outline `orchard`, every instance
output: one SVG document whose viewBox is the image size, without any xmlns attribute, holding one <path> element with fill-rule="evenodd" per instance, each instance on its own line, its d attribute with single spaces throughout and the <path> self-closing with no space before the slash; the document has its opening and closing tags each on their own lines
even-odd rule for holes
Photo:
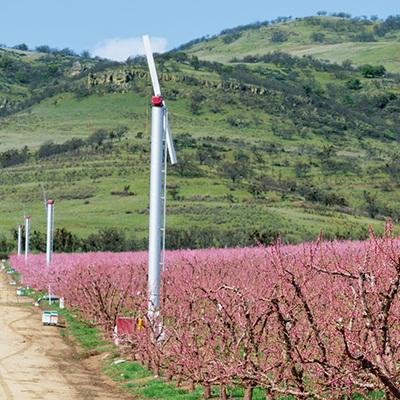
<svg viewBox="0 0 400 400">
<path fill-rule="evenodd" d="M 44 254 L 30 255 L 26 264 L 23 257 L 11 256 L 11 264 L 22 274 L 25 284 L 43 290 L 50 284 L 56 294 L 64 297 L 68 306 L 78 309 L 83 317 L 103 329 L 105 335 L 111 338 L 118 316 L 129 316 L 137 320 L 145 320 L 131 334 L 121 337 L 123 351 L 167 379 L 175 379 L 178 384 L 203 385 L 205 398 L 210 397 L 212 387 L 219 386 L 220 398 L 227 398 L 226 387 L 241 386 L 245 391 L 245 399 L 251 399 L 254 388 L 263 388 L 268 399 L 277 399 L 284 395 L 299 399 L 344 399 L 356 393 L 366 395 L 374 390 L 384 393 L 387 399 L 400 398 L 400 238 L 392 238 L 391 223 L 387 223 L 384 237 L 376 237 L 372 231 L 367 241 L 318 241 L 297 245 L 285 245 L 279 242 L 270 247 L 169 251 L 166 255 L 166 268 L 162 273 L 161 302 L 161 322 L 157 327 L 147 319 L 147 252 L 55 254 L 51 265 L 47 266 Z"/>
</svg>

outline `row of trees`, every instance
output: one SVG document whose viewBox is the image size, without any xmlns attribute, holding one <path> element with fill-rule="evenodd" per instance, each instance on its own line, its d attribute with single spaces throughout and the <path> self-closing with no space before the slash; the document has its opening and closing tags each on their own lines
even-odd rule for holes
<svg viewBox="0 0 400 400">
<path fill-rule="evenodd" d="M 119 126 L 114 129 L 109 130 L 102 128 L 96 130 L 86 139 L 73 138 L 61 144 L 56 144 L 50 141 L 43 144 L 36 153 L 37 158 L 47 158 L 54 155 L 72 152 L 76 151 L 85 146 L 90 146 L 96 150 L 106 142 L 112 143 L 116 139 L 119 141 L 128 133 L 128 126 Z"/>
<path fill-rule="evenodd" d="M 143 250 L 147 248 L 148 239 L 135 239 L 127 238 L 126 232 L 113 227 L 98 230 L 98 232 L 90 234 L 85 238 L 81 238 L 64 228 L 56 228 L 54 232 L 53 247 L 55 252 L 60 252 L 69 253 L 85 251 L 111 251 L 113 252 L 133 250 Z M 33 230 L 30 235 L 30 249 L 34 252 L 46 252 L 46 233 L 37 230 Z M 13 241 L 8 241 L 4 236 L 1 241 L 2 245 L 2 251 L 6 253 L 10 252 L 15 248 L 15 244 L 17 240 L 17 231 L 13 229 L 12 235 Z M 25 239 L 25 233 L 23 228 L 22 234 L 23 244 Z"/>
<path fill-rule="evenodd" d="M 233 59 L 232 62 L 237 63 L 257 63 L 261 62 L 266 63 L 272 63 L 284 67 L 299 67 L 301 68 L 310 67 L 319 71 L 330 72 L 334 73 L 359 71 L 365 78 L 374 78 L 383 77 L 387 72 L 384 66 L 380 65 L 373 65 L 367 64 L 355 67 L 350 63 L 343 63 L 342 65 L 330 63 L 316 59 L 312 57 L 301 57 L 301 58 L 279 51 L 275 51 L 261 56 L 255 55 L 250 55 L 240 59 Z M 317 41 L 316 34 L 313 40 Z"/>
<path fill-rule="evenodd" d="M 26 43 L 22 43 L 14 46 L 12 48 L 17 50 L 26 51 L 34 51 L 42 53 L 52 54 L 66 56 L 75 57 L 90 58 L 91 56 L 89 51 L 85 50 L 80 53 L 80 55 L 73 50 L 69 48 L 65 48 L 61 49 L 53 48 L 47 45 L 40 45 L 34 48 L 35 49 L 30 49 L 28 45 Z"/>
<path fill-rule="evenodd" d="M 240 246 L 252 246 L 260 244 L 271 244 L 279 235 L 277 228 L 260 226 L 257 231 L 255 228 L 208 228 L 197 225 L 184 229 L 169 228 L 166 243 L 166 249 L 202 248 L 213 247 L 218 248 Z M 54 251 L 69 253 L 85 251 L 108 251 L 113 252 L 146 250 L 148 246 L 148 237 L 134 238 L 127 235 L 126 231 L 117 228 L 109 227 L 90 234 L 86 237 L 79 237 L 65 228 L 56 228 L 54 234 Z M 30 236 L 30 249 L 34 252 L 46 252 L 46 233 L 34 229 Z M 1 253 L 5 256 L 15 250 L 17 239 L 17 230 L 12 230 L 12 240 L 4 236 L 0 236 L 0 245 Z M 23 229 L 23 240 L 25 238 Z"/>
<path fill-rule="evenodd" d="M 124 126 L 119 126 L 114 129 L 109 130 L 102 128 L 95 130 L 87 139 L 75 138 L 70 139 L 62 143 L 55 143 L 52 141 L 48 141 L 42 144 L 36 152 L 32 153 L 26 145 L 21 149 L 11 149 L 0 153 L 0 167 L 5 168 L 28 162 L 33 157 L 37 159 L 43 159 L 62 154 L 79 152 L 80 149 L 89 146 L 95 149 L 97 149 L 106 142 L 111 143 L 115 140 L 119 141 L 128 133 L 128 127 Z"/>
</svg>

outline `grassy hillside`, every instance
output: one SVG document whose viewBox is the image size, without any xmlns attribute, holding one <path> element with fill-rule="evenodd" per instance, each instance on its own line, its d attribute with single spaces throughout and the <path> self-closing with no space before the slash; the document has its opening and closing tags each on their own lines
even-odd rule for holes
<svg viewBox="0 0 400 400">
<path fill-rule="evenodd" d="M 358 68 L 346 63 L 342 66 L 281 53 L 247 58 L 241 61 L 241 52 L 229 54 L 237 60 L 228 65 L 201 60 L 183 52 L 173 52 L 157 58 L 163 90 L 168 101 L 179 160 L 179 164 L 169 169 L 168 206 L 169 246 L 174 247 L 250 244 L 273 241 L 279 234 L 286 241 L 310 240 L 323 230 L 328 238 L 366 237 L 368 223 L 380 228 L 385 217 L 399 218 L 400 211 L 398 207 L 400 160 L 398 145 L 400 134 L 400 78 L 376 67 Z M 0 213 L 2 220 L 0 231 L 10 237 L 10 231 L 21 220 L 24 213 L 32 214 L 32 228 L 44 232 L 43 195 L 56 199 L 56 226 L 65 228 L 80 237 L 86 237 L 102 229 L 117 228 L 125 235 L 123 246 L 144 247 L 148 221 L 149 126 L 151 86 L 146 66 L 141 58 L 122 64 L 55 54 L 26 54 L 5 50 L 0 53 L 0 82 L 9 91 L 0 95 L 9 105 L 0 110 Z M 30 82 L 20 82 L 17 72 L 26 68 L 31 72 Z M 296 24 L 305 25 L 304 20 L 284 23 L 284 27 Z M 106 232 L 100 239 L 105 243 L 111 234 Z M 49 64 L 56 73 L 48 79 Z M 223 39 L 217 38 L 197 45 L 201 46 Z M 370 21 L 367 29 L 375 29 Z"/>
<path fill-rule="evenodd" d="M 400 72 L 400 29 L 395 25 L 396 29 L 383 29 L 384 22 L 376 21 L 323 16 L 316 16 L 282 22 L 256 24 L 223 31 L 221 35 L 208 39 L 201 40 L 193 45 L 183 46 L 185 51 L 202 59 L 210 61 L 229 62 L 234 58 L 241 58 L 251 55 L 262 55 L 277 51 L 281 51 L 297 56 L 307 55 L 337 63 L 350 60 L 357 65 L 379 62 L 392 72 Z"/>
</svg>

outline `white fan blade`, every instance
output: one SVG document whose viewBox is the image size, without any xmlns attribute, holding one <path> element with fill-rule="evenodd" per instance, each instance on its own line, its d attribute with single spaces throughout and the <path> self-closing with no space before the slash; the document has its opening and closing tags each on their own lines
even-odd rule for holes
<svg viewBox="0 0 400 400">
<path fill-rule="evenodd" d="M 143 38 L 144 47 L 148 65 L 150 73 L 152 84 L 155 97 L 156 96 L 161 96 L 161 92 L 155 64 L 151 47 L 150 38 L 148 35 L 144 35 Z"/>
<path fill-rule="evenodd" d="M 170 161 L 172 165 L 177 164 L 177 159 L 173 141 L 172 134 L 170 130 L 168 116 L 168 111 L 166 108 L 165 115 L 165 122 L 164 120 L 165 126 L 164 126 L 166 138 L 166 143 L 170 160 Z"/>
</svg>

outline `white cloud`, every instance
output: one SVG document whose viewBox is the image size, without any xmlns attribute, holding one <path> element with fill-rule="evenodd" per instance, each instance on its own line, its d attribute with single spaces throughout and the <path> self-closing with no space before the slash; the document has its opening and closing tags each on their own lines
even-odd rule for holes
<svg viewBox="0 0 400 400">
<path fill-rule="evenodd" d="M 90 50 L 92 55 L 117 61 L 124 61 L 131 56 L 144 55 L 144 48 L 142 38 L 138 37 L 133 37 L 131 38 L 114 38 L 106 39 L 97 44 L 94 49 Z M 153 52 L 158 53 L 162 53 L 166 51 L 167 45 L 167 39 L 160 37 L 151 37 L 151 43 Z"/>
</svg>

